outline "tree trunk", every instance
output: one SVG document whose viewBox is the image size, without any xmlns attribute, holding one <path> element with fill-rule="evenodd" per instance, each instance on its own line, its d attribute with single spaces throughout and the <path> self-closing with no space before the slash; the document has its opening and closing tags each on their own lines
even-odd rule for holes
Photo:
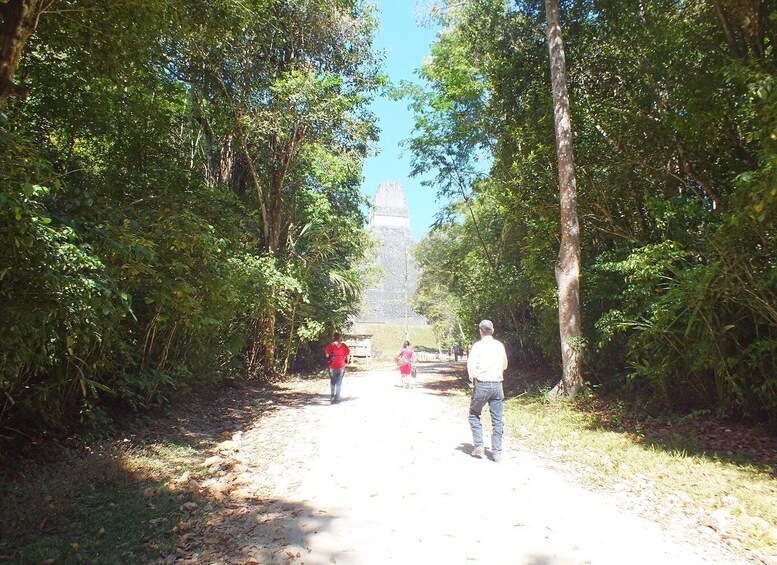
<svg viewBox="0 0 777 565">
<path fill-rule="evenodd" d="M 296 330 L 297 316 L 297 312 L 302 296 L 301 294 L 297 293 L 293 305 L 289 325 L 288 337 L 282 371 L 284 375 L 287 373 L 292 355 L 296 353 L 294 350 L 294 335 Z"/>
<path fill-rule="evenodd" d="M 559 319 L 563 374 L 560 381 L 553 390 L 556 395 L 574 398 L 583 385 L 582 366 L 579 274 L 580 270 L 580 240 L 576 204 L 576 184 L 573 153 L 573 142 L 570 107 L 567 91 L 565 61 L 561 32 L 558 0 L 546 0 L 547 36 L 549 50 L 554 108 L 556 142 L 559 173 L 559 184 L 561 215 L 561 244 L 555 272 L 559 295 Z"/>
<path fill-rule="evenodd" d="M 200 126 L 204 135 L 204 140 L 205 146 L 204 151 L 205 179 L 208 186 L 212 188 L 218 185 L 221 180 L 217 153 L 218 153 L 216 137 L 208 119 L 203 113 L 200 95 L 197 90 L 197 86 L 193 85 L 190 90 L 192 105 L 193 118 Z"/>
<path fill-rule="evenodd" d="M 286 170 L 274 170 L 271 175 L 270 200 L 268 207 L 270 219 L 270 228 L 268 232 L 268 240 L 266 243 L 269 251 L 274 254 L 278 252 L 281 241 L 282 221 L 284 217 L 282 193 Z"/>
<path fill-rule="evenodd" d="M 713 0 L 712 2 L 717 16 L 725 33 L 731 56 L 735 58 L 742 58 L 742 51 L 736 38 L 730 18 L 729 18 L 719 0 Z"/>
<path fill-rule="evenodd" d="M 31 35 L 35 32 L 44 0 L 8 0 L 0 3 L 0 14 L 3 20 L 0 26 L 0 109 L 8 98 L 14 96 L 26 99 L 30 93 L 27 88 L 16 85 L 13 80 L 24 46 Z"/>
<path fill-rule="evenodd" d="M 246 373 L 246 378 L 272 382 L 277 376 L 274 367 L 275 358 L 274 343 L 275 323 L 276 319 L 274 310 L 259 311 L 257 315 L 251 322 L 251 334 L 249 338 L 244 358 Z"/>
</svg>

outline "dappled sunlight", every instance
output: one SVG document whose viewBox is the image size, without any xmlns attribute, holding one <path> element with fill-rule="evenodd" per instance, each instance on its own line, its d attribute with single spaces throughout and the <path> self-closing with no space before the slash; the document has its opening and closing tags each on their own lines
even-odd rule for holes
<svg viewBox="0 0 777 565">
<path fill-rule="evenodd" d="M 692 415 L 686 418 L 662 419 L 625 413 L 623 407 L 600 400 L 592 400 L 582 406 L 583 413 L 587 416 L 587 427 L 592 430 L 606 430 L 628 436 L 629 440 L 650 449 L 659 449 L 680 455 L 695 455 L 717 461 L 725 461 L 735 464 L 754 465 L 777 475 L 777 437 L 741 423 L 724 421 L 703 415 Z"/>
<path fill-rule="evenodd" d="M 242 563 L 274 563 L 307 557 L 314 548 L 313 535 L 321 535 L 329 530 L 335 517 L 307 503 L 293 500 L 232 496 L 223 500 L 217 505 L 195 513 L 180 536 L 176 551 L 177 563 L 197 563 L 219 561 L 224 559 L 237 560 Z M 341 558 L 341 549 L 334 547 L 329 548 L 316 546 L 315 550 L 327 553 L 327 560 Z"/>
</svg>

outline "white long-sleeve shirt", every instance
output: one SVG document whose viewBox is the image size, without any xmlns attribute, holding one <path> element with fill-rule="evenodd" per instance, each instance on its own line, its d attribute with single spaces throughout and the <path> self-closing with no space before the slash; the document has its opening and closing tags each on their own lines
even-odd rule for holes
<svg viewBox="0 0 777 565">
<path fill-rule="evenodd" d="M 481 339 L 473 345 L 468 358 L 467 367 L 470 381 L 476 380 L 481 381 L 503 381 L 503 371 L 508 367 L 507 355 L 503 344 L 495 339 L 490 335 L 484 335 Z"/>
</svg>

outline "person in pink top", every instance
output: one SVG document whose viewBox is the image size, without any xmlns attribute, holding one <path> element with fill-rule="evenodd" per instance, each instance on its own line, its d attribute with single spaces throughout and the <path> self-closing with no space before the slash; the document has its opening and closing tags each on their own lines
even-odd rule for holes
<svg viewBox="0 0 777 565">
<path fill-rule="evenodd" d="M 409 388 L 410 378 L 412 371 L 413 365 L 415 362 L 413 349 L 412 349 L 409 341 L 405 341 L 402 347 L 395 357 L 395 361 L 399 367 L 401 383 L 404 388 Z"/>
<path fill-rule="evenodd" d="M 333 336 L 333 341 L 328 344 L 325 349 L 325 353 L 328 363 L 328 367 L 330 379 L 330 401 L 332 404 L 339 402 L 342 382 L 346 365 L 346 361 L 350 354 L 350 350 L 346 344 L 341 342 L 341 335 L 335 332 Z"/>
</svg>

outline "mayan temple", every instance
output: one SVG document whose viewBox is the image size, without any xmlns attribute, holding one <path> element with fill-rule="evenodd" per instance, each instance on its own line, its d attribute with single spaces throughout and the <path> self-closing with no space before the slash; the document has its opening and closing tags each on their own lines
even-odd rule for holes
<svg viewBox="0 0 777 565">
<path fill-rule="evenodd" d="M 366 306 L 361 317 L 361 322 L 412 325 L 426 325 L 426 319 L 412 310 L 412 300 L 417 288 L 418 280 L 418 268 L 413 255 L 414 242 L 410 228 L 409 211 L 402 186 L 391 179 L 379 186 L 373 199 L 373 210 L 369 218 L 368 231 L 378 245 L 376 252 L 376 262 L 382 269 L 382 277 L 377 286 L 366 291 Z"/>
</svg>

